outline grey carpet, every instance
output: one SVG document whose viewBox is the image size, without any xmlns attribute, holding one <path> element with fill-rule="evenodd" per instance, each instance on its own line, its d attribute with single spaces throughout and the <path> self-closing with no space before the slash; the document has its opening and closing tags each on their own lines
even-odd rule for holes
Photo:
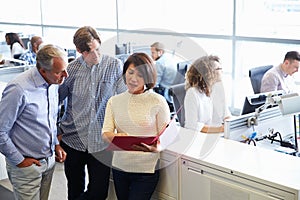
<svg viewBox="0 0 300 200">
<path fill-rule="evenodd" d="M 3 200 L 14 200 L 13 192 L 4 187 L 0 185 L 0 199 Z"/>
</svg>

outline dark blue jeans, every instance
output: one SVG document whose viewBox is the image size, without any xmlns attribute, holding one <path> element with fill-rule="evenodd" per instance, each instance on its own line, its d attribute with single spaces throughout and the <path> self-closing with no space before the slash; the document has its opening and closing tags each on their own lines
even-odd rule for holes
<svg viewBox="0 0 300 200">
<path fill-rule="evenodd" d="M 112 169 L 115 189 L 116 195 L 118 199 L 119 200 L 146 200 L 150 199 L 155 189 L 159 179 L 159 170 L 156 170 L 155 173 L 130 173 L 122 171 L 116 169 Z"/>
<path fill-rule="evenodd" d="M 91 154 L 92 153 L 78 151 L 70 147 L 62 142 L 61 144 L 62 148 L 66 151 L 67 157 L 64 163 L 65 173 L 67 179 L 68 195 L 68 200 L 105 200 L 108 194 L 109 181 L 111 162 L 112 155 L 111 152 L 103 151 Z M 85 166 L 87 166 L 89 183 L 88 182 L 87 191 L 85 191 L 85 179 L 86 175 L 85 170 Z"/>
</svg>

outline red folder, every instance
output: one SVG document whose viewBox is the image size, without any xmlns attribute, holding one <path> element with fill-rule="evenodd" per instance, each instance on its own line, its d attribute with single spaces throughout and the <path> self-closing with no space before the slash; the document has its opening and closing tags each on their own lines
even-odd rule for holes
<svg viewBox="0 0 300 200">
<path fill-rule="evenodd" d="M 123 150 L 130 151 L 134 151 L 134 149 L 132 149 L 132 145 L 140 145 L 138 144 L 144 143 L 148 145 L 151 145 L 155 143 L 164 132 L 171 122 L 175 119 L 175 114 L 171 120 L 170 120 L 168 124 L 165 125 L 158 135 L 154 136 L 115 136 L 106 150 L 117 151 Z M 182 106 L 181 106 L 177 112 L 176 113 L 176 114 L 181 110 Z"/>
<path fill-rule="evenodd" d="M 144 143 L 148 145 L 151 145 L 155 143 L 163 133 L 169 125 L 174 118 L 169 122 L 169 123 L 165 125 L 158 135 L 154 136 L 115 136 L 110 144 L 107 148 L 107 150 L 115 151 L 122 150 L 132 151 L 134 150 L 130 147 L 133 145 L 138 145 L 142 143 Z"/>
<path fill-rule="evenodd" d="M 132 145 L 138 145 L 142 143 L 149 145 L 153 144 L 158 138 L 157 136 L 115 136 L 110 144 L 107 148 L 107 150 L 116 151 L 124 150 L 128 151 L 132 151 L 135 149 L 132 149 Z"/>
</svg>

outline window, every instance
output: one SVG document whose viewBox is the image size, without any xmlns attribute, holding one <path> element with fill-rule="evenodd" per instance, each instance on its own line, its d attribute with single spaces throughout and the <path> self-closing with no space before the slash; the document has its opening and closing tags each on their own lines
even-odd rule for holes
<svg viewBox="0 0 300 200">
<path fill-rule="evenodd" d="M 191 0 L 153 0 L 149 1 L 131 0 L 118 1 L 119 23 L 119 29 L 138 29 L 153 28 L 170 30 L 170 31 L 182 33 L 220 34 L 227 35 L 232 33 L 233 6 L 233 1 L 213 0 L 208 1 L 206 0 L 197 0 L 199 1 Z"/>
<path fill-rule="evenodd" d="M 300 16 L 300 0 L 242 0 L 237 2 L 237 35 L 245 36 L 260 37 L 276 38 L 293 39 L 299 39 L 300 26 L 298 20 Z"/>
<path fill-rule="evenodd" d="M 300 51 L 300 41 L 299 37 L 300 27 L 298 21 L 300 17 L 300 0 L 197 0 L 153 0 L 149 1 L 131 0 L 114 0 L 110 1 L 100 0 L 87 0 L 83 2 L 76 2 L 56 0 L 33 0 L 29 3 L 22 0 L 12 0 L 8 3 L 13 6 L 13 15 L 11 9 L 3 9 L 0 13 L 0 42 L 2 46 L 6 45 L 4 36 L 6 32 L 16 32 L 26 36 L 34 34 L 43 36 L 45 41 L 57 44 L 65 48 L 74 49 L 72 38 L 78 27 L 90 25 L 96 28 L 101 35 L 103 53 L 114 55 L 116 43 L 129 43 L 133 51 L 140 51 L 149 52 L 150 46 L 153 42 L 158 41 L 165 43 L 168 53 L 175 55 L 178 60 L 193 60 L 206 53 L 218 55 L 221 59 L 226 85 L 228 89 L 229 102 L 232 107 L 239 109 L 242 105 L 244 97 L 253 93 L 248 73 L 249 68 L 269 64 L 278 65 L 282 60 L 286 52 L 292 50 Z M 298 81 L 300 74 L 296 73 Z"/>
<path fill-rule="evenodd" d="M 43 23 L 49 25 L 57 25 L 79 27 L 87 25 L 96 27 L 105 28 L 116 28 L 116 8 L 115 1 L 97 0 L 87 0 L 79 2 L 74 1 L 52 0 L 51 1 L 47 0 L 41 0 L 42 2 L 43 19 Z"/>
<path fill-rule="evenodd" d="M 40 0 L 31 0 L 30 2 L 26 1 L 18 0 L 12 0 L 8 1 L 2 2 L 0 16 L 0 21 L 3 22 L 19 23 L 30 24 L 41 24 L 41 23 Z"/>
</svg>

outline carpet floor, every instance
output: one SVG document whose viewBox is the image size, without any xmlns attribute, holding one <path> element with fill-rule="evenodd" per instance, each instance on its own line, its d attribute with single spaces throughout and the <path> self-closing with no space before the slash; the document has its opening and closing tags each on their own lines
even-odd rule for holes
<svg viewBox="0 0 300 200">
<path fill-rule="evenodd" d="M 0 185 L 0 199 L 3 200 L 14 200 L 13 192 L 4 187 Z"/>
</svg>

